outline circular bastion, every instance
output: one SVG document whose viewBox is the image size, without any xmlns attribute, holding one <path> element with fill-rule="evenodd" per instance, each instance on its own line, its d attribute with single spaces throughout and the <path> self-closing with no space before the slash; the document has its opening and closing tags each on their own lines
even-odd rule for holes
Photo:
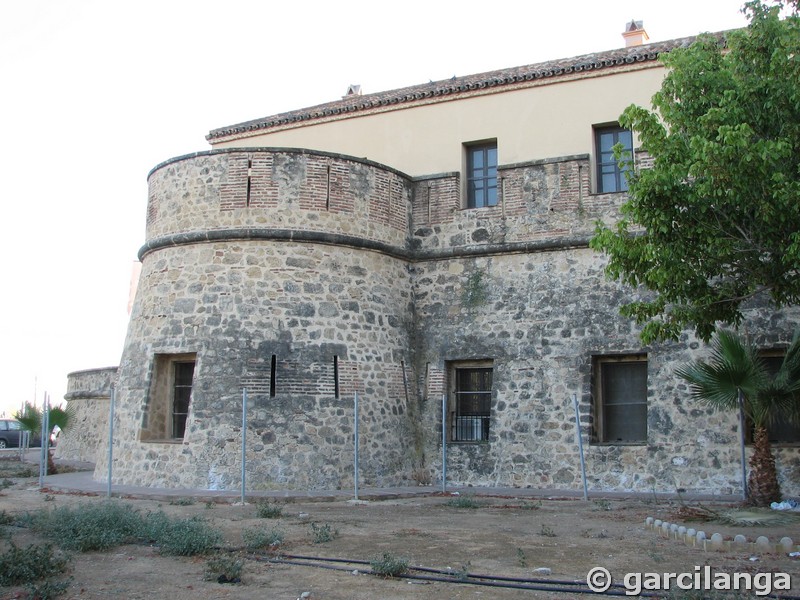
<svg viewBox="0 0 800 600">
<path fill-rule="evenodd" d="M 406 254 L 411 206 L 411 181 L 404 174 L 370 161 L 326 153 L 274 148 L 255 148 L 205 152 L 173 159 L 156 167 L 150 174 L 146 241 L 140 252 L 142 270 L 119 371 L 114 449 L 114 483 L 151 486 L 234 489 L 241 485 L 241 459 L 243 390 L 247 390 L 246 431 L 246 479 L 248 489 L 324 489 L 353 485 L 353 396 L 359 393 L 360 480 L 367 485 L 397 485 L 410 478 L 414 421 L 409 417 L 408 378 L 412 312 L 411 289 Z M 98 455 L 96 477 L 101 480 L 107 471 L 106 457 Z"/>
</svg>

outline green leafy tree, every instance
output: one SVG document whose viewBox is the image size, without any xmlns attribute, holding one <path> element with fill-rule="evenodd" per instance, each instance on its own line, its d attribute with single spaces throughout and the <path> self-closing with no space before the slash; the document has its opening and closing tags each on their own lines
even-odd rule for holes
<svg viewBox="0 0 800 600">
<path fill-rule="evenodd" d="M 629 200 L 623 205 L 621 220 L 613 227 L 599 225 L 590 246 L 609 255 L 606 276 L 652 292 L 623 307 L 621 312 L 643 325 L 643 341 L 676 339 L 684 328 L 693 327 L 698 336 L 708 342 L 719 322 L 737 325 L 742 321 L 742 304 L 757 298 L 778 306 L 797 304 L 800 299 L 800 18 L 796 1 L 788 18 L 780 19 L 781 4 L 767 5 L 760 1 L 748 2 L 743 10 L 749 17 L 749 27 L 719 37 L 705 34 L 688 47 L 673 50 L 661 57 L 668 70 L 661 89 L 652 99 L 653 111 L 633 105 L 625 110 L 619 122 L 635 131 L 642 147 L 652 158 L 652 167 L 632 170 L 629 176 Z"/>
<path fill-rule="evenodd" d="M 780 501 L 781 497 L 776 468 L 769 440 L 768 427 L 779 419 L 788 418 L 798 421 L 798 398 L 800 394 L 800 334 L 796 334 L 785 355 L 778 373 L 771 374 L 755 347 L 735 333 L 721 329 L 714 340 L 709 361 L 697 361 L 678 369 L 677 374 L 690 383 L 691 397 L 717 410 L 738 410 L 740 392 L 742 397 L 745 415 L 754 428 L 753 451 L 749 462 L 750 472 L 747 481 L 749 503 L 757 506 L 768 506 L 771 502 Z"/>
<path fill-rule="evenodd" d="M 43 414 L 43 410 L 29 403 L 25 403 L 24 408 L 13 416 L 21 423 L 22 429 L 34 433 L 41 432 L 42 428 Z M 58 406 L 50 408 L 48 416 L 49 429 L 47 433 L 48 440 L 57 426 L 62 431 L 67 430 L 74 417 L 73 411 L 69 406 L 65 409 Z M 53 474 L 57 473 L 57 469 L 53 460 L 51 447 L 47 457 L 48 465 L 48 473 Z"/>
</svg>

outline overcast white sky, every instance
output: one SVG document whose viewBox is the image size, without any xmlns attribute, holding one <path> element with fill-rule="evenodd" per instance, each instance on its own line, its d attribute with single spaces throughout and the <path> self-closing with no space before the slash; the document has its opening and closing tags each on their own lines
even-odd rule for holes
<svg viewBox="0 0 800 600">
<path fill-rule="evenodd" d="M 124 3 L 107 0 L 1 0 L 0 5 L 0 115 L 3 137 L 0 152 L 3 256 L 0 286 L 0 413 L 10 413 L 47 391 L 55 403 L 64 397 L 68 371 L 118 365 L 125 335 L 130 272 L 144 238 L 147 171 L 167 158 L 210 148 L 204 138 L 210 129 L 341 98 L 349 84 L 360 84 L 365 93 L 624 46 L 621 33 L 630 19 L 643 20 L 652 42 L 746 25 L 739 0 L 508 1 L 314 1 L 276 2 L 237 0 L 142 0 Z"/>
</svg>

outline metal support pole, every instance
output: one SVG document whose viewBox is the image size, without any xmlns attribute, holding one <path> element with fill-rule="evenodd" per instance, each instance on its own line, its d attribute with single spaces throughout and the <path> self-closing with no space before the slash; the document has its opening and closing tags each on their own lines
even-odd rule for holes
<svg viewBox="0 0 800 600">
<path fill-rule="evenodd" d="M 47 461 L 49 449 L 49 435 L 48 431 L 49 411 L 49 399 L 47 393 L 45 393 L 42 410 L 41 429 L 41 440 L 40 444 L 41 448 L 40 459 L 39 486 L 41 489 L 44 485 L 44 478 L 47 474 Z"/>
<path fill-rule="evenodd" d="M 442 492 L 446 493 L 447 471 L 447 397 L 445 393 L 442 396 Z"/>
<path fill-rule="evenodd" d="M 354 398 L 354 499 L 358 501 L 359 466 L 359 412 L 358 393 L 355 391 Z"/>
<path fill-rule="evenodd" d="M 575 413 L 576 435 L 580 458 L 584 500 L 588 502 L 588 492 L 586 472 L 584 453 L 580 425 L 580 415 L 578 402 L 576 393 L 572 395 Z"/>
<path fill-rule="evenodd" d="M 742 499 L 746 501 L 748 496 L 748 491 L 746 469 L 745 438 L 745 425 L 744 402 L 744 396 L 742 390 L 738 388 L 739 423 L 741 462 L 742 490 Z"/>
<path fill-rule="evenodd" d="M 116 393 L 115 386 L 112 385 L 110 393 L 109 426 L 108 455 L 107 491 L 107 497 L 111 498 L 112 488 L 113 456 L 114 426 L 115 401 Z"/>
<path fill-rule="evenodd" d="M 241 504 L 245 505 L 246 475 L 246 439 L 247 417 L 246 419 L 248 397 L 246 388 L 242 388 L 242 430 L 241 453 Z"/>
</svg>

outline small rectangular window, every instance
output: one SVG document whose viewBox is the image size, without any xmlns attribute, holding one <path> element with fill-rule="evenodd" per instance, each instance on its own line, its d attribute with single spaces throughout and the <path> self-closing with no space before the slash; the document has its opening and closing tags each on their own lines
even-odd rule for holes
<svg viewBox="0 0 800 600">
<path fill-rule="evenodd" d="M 170 441 L 184 439 L 192 400 L 196 361 L 196 353 L 185 354 L 156 354 L 153 363 L 150 385 L 142 420 L 140 435 L 140 441 Z"/>
<path fill-rule="evenodd" d="M 775 444 L 796 444 L 800 443 L 800 425 L 791 420 L 788 415 L 782 414 L 778 414 L 776 417 L 767 427 L 770 443 Z M 782 365 L 784 358 L 784 354 L 780 351 L 774 351 L 772 352 L 765 352 L 761 357 L 771 375 L 776 375 Z M 748 429 L 748 441 L 752 443 L 753 435 L 753 430 L 752 425 Z"/>
<path fill-rule="evenodd" d="M 457 442 L 484 442 L 489 440 L 493 375 L 491 362 L 482 361 L 478 363 L 452 363 L 449 374 L 451 382 L 450 423 L 450 441 Z"/>
<path fill-rule="evenodd" d="M 339 373 L 338 356 L 334 354 L 333 360 L 334 382 L 334 395 L 336 399 L 340 399 L 339 377 Z"/>
<path fill-rule="evenodd" d="M 183 438 L 185 431 L 192 389 L 195 362 L 174 362 L 174 380 L 172 410 L 172 438 Z"/>
<path fill-rule="evenodd" d="M 630 170 L 626 167 L 620 168 L 619 163 L 615 157 L 613 147 L 620 143 L 623 148 L 623 159 L 630 159 L 633 153 L 632 136 L 631 131 L 617 126 L 595 128 L 595 140 L 597 187 L 597 193 L 604 193 L 628 191 L 627 172 Z"/>
<path fill-rule="evenodd" d="M 269 397 L 273 399 L 276 395 L 277 375 L 277 356 L 273 354 L 271 357 L 270 372 L 270 376 Z"/>
<path fill-rule="evenodd" d="M 624 357 L 596 357 L 593 367 L 595 401 L 594 436 L 595 441 L 605 443 L 647 443 L 647 363 L 646 356 L 637 355 Z"/>
<path fill-rule="evenodd" d="M 497 167 L 498 163 L 497 144 L 494 142 L 486 144 L 466 146 L 467 162 L 467 208 L 479 208 L 496 206 L 498 201 L 497 188 Z"/>
</svg>

